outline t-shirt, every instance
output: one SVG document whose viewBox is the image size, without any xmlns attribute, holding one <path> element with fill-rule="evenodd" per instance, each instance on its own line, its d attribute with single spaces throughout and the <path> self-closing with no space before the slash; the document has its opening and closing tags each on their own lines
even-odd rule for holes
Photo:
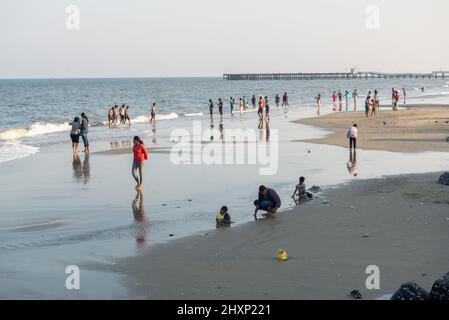
<svg viewBox="0 0 449 320">
<path fill-rule="evenodd" d="M 269 188 L 268 187 L 266 196 L 265 196 L 260 193 L 259 194 L 259 200 L 263 201 L 264 200 L 268 200 L 274 203 L 275 207 L 278 208 L 281 206 L 281 201 L 278 195 L 275 190 Z"/>
<path fill-rule="evenodd" d="M 146 149 L 144 145 L 142 144 L 136 144 L 133 146 L 133 150 L 134 156 L 133 161 L 136 163 L 142 163 L 145 161 L 143 160 L 148 160 L 148 154 Z"/>
<path fill-rule="evenodd" d="M 222 213 L 218 213 L 216 217 L 216 222 L 220 224 L 230 224 L 231 222 L 231 218 L 229 214 L 227 213 L 226 213 L 223 215 L 220 214 Z"/>
<path fill-rule="evenodd" d="M 80 134 L 80 122 L 72 122 L 71 124 L 72 128 L 70 134 L 76 134 L 74 135 Z"/>
<path fill-rule="evenodd" d="M 349 137 L 347 138 L 357 138 L 358 133 L 358 129 L 355 127 L 351 127 L 348 132 L 347 136 Z"/>
<path fill-rule="evenodd" d="M 300 195 L 306 191 L 306 187 L 305 183 L 300 183 L 296 185 L 296 190 L 297 188 L 298 192 Z"/>
<path fill-rule="evenodd" d="M 81 122 L 81 126 L 80 128 L 83 132 L 84 133 L 88 133 L 88 120 L 86 118 L 82 118 Z"/>
</svg>

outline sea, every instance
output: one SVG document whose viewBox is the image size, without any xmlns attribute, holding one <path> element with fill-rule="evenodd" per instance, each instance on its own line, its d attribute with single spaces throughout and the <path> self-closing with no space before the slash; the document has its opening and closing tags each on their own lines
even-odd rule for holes
<svg viewBox="0 0 449 320">
<path fill-rule="evenodd" d="M 283 81 L 226 81 L 218 77 L 212 78 L 134 78 L 88 79 L 52 79 L 0 80 L 0 163 L 26 157 L 40 151 L 42 145 L 64 143 L 68 141 L 69 122 L 83 111 L 88 115 L 91 128 L 90 135 L 91 139 L 107 139 L 128 137 L 131 132 L 120 130 L 109 130 L 107 123 L 107 109 L 114 105 L 129 105 L 132 124 L 136 125 L 136 132 L 149 122 L 150 108 L 153 102 L 157 103 L 159 123 L 166 127 L 175 127 L 194 118 L 205 119 L 209 114 L 208 100 L 212 99 L 216 106 L 220 97 L 225 101 L 225 114 L 229 107 L 229 99 L 231 95 L 238 102 L 239 98 L 246 97 L 249 101 L 253 94 L 257 96 L 268 96 L 273 106 L 275 94 L 288 93 L 291 108 L 304 109 L 313 108 L 317 94 L 321 94 L 323 107 L 330 106 L 332 92 L 340 90 L 344 93 L 347 89 L 351 95 L 355 88 L 359 94 L 358 106 L 361 106 L 368 91 L 378 90 L 381 98 L 381 104 L 391 104 L 391 88 L 397 88 L 402 93 L 402 87 L 407 91 L 407 103 L 449 103 L 449 83 L 448 79 L 388 80 L 335 80 Z"/>
</svg>

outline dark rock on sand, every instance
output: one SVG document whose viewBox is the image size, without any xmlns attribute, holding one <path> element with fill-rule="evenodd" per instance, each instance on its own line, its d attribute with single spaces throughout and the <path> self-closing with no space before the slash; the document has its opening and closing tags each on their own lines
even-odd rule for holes
<svg viewBox="0 0 449 320">
<path fill-rule="evenodd" d="M 436 300 L 449 300 L 449 273 L 446 274 L 435 281 L 430 292 L 430 295 L 431 299 Z"/>
<path fill-rule="evenodd" d="M 442 174 L 439 178 L 438 182 L 439 184 L 448 185 L 449 187 L 449 172 L 446 172 Z"/>
<path fill-rule="evenodd" d="M 395 292 L 391 298 L 391 300 L 430 300 L 430 296 L 428 292 L 419 286 L 415 283 L 411 282 L 409 282 L 401 285 L 401 287 Z"/>
<path fill-rule="evenodd" d="M 313 193 L 317 193 L 322 191 L 322 190 L 319 186 L 315 186 L 315 185 L 310 188 L 308 190 Z"/>
</svg>

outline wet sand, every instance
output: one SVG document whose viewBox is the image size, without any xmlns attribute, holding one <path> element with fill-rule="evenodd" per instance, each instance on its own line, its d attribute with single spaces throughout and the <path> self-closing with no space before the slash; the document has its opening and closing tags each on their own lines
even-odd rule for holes
<svg viewBox="0 0 449 320">
<path fill-rule="evenodd" d="M 366 118 L 364 112 L 344 112 L 334 113 L 316 118 L 303 119 L 296 121 L 298 123 L 316 126 L 327 129 L 331 131 L 326 137 L 307 141 L 315 143 L 348 147 L 348 140 L 346 136 L 348 130 L 353 123 L 357 123 L 359 131 L 359 136 L 357 142 L 357 148 L 361 149 L 376 150 L 382 150 L 400 152 L 449 151 L 449 142 L 445 140 L 449 137 L 449 108 L 428 108 L 412 108 L 398 111 L 382 110 L 373 117 Z"/>
<path fill-rule="evenodd" d="M 222 228 L 201 236 L 195 236 L 156 246 L 139 256 L 122 260 L 110 270 L 124 274 L 131 298 L 160 299 L 349 299 L 348 293 L 353 289 L 359 289 L 365 299 L 374 299 L 384 294 L 395 292 L 402 282 L 415 281 L 429 291 L 434 280 L 449 271 L 449 256 L 446 251 L 449 240 L 449 187 L 437 184 L 439 173 L 408 175 L 353 182 L 340 188 L 329 189 L 319 198 L 281 214 L 275 219 L 267 219 L 228 228 Z M 368 265 L 377 265 L 380 269 L 380 290 L 366 290 L 365 285 L 366 276 L 365 270 Z M 277 259 L 276 253 L 279 248 L 286 250 L 291 258 L 283 263 Z"/>
</svg>

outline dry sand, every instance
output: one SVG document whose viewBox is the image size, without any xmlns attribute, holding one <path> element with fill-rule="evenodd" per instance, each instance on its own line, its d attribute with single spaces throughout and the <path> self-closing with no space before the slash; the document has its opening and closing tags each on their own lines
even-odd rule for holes
<svg viewBox="0 0 449 320">
<path fill-rule="evenodd" d="M 348 141 L 346 135 L 349 128 L 356 122 L 359 130 L 359 135 L 357 143 L 357 148 L 375 150 L 382 150 L 402 152 L 443 151 L 449 151 L 449 142 L 445 140 L 449 137 L 449 108 L 428 108 L 413 108 L 405 110 L 393 111 L 382 110 L 374 117 L 366 118 L 364 112 L 340 112 L 327 115 L 316 118 L 304 119 L 295 122 L 304 124 L 317 126 L 332 131 L 329 135 L 324 138 L 309 140 L 314 143 L 335 145 L 344 147 L 348 147 Z"/>
<path fill-rule="evenodd" d="M 152 247 L 143 255 L 123 260 L 110 268 L 126 275 L 126 284 L 130 291 L 130 298 L 165 299 L 349 299 L 348 293 L 353 289 L 360 290 L 364 298 L 373 299 L 396 290 L 405 281 L 415 281 L 429 291 L 434 280 L 449 271 L 449 255 L 446 247 L 449 242 L 449 187 L 436 184 L 439 174 L 433 173 L 353 182 L 346 186 L 328 190 L 319 198 L 281 214 L 275 219 L 267 219 L 210 232 L 206 235 L 199 235 Z M 380 290 L 366 290 L 365 285 L 367 265 L 377 265 L 380 269 Z M 276 252 L 278 248 L 285 249 L 291 258 L 283 263 L 277 259 Z M 330 203 L 323 203 L 324 197 Z"/>
</svg>

